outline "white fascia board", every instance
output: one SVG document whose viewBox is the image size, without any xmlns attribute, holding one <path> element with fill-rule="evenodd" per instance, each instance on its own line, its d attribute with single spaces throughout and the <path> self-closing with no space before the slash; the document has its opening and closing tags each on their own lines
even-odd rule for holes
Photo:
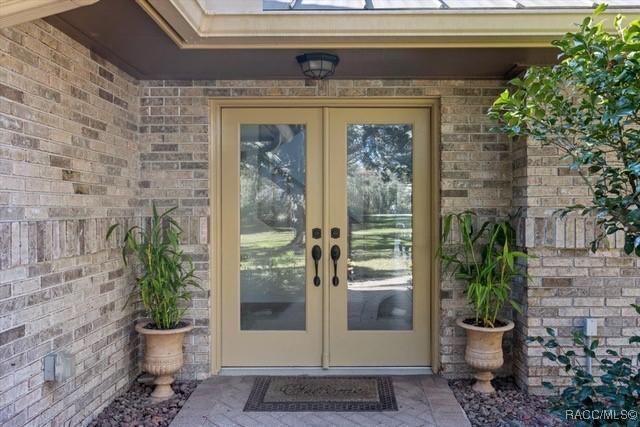
<svg viewBox="0 0 640 427">
<path fill-rule="evenodd" d="M 60 13 L 97 2 L 99 0 L 0 0 L 0 28 L 4 28 L 37 19 Z"/>
<path fill-rule="evenodd" d="M 316 48 L 431 47 L 526 47 L 549 46 L 549 42 L 576 28 L 576 24 L 593 11 L 586 9 L 510 9 L 460 10 L 444 9 L 440 10 L 382 11 L 303 11 L 206 14 L 198 0 L 137 0 L 151 14 L 148 9 L 153 9 L 175 32 L 172 38 L 183 48 Z M 640 9 L 621 10 L 604 13 L 599 19 L 607 19 L 611 22 L 614 15 L 620 13 L 626 14 L 628 20 L 640 18 Z"/>
</svg>

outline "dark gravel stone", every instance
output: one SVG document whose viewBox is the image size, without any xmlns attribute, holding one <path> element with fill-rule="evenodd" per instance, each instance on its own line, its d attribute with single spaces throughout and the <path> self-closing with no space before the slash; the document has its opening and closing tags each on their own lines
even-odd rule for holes
<svg viewBox="0 0 640 427">
<path fill-rule="evenodd" d="M 176 396 L 163 402 L 154 404 L 149 399 L 154 386 L 136 380 L 127 391 L 118 397 L 107 407 L 90 423 L 88 427 L 167 427 L 178 413 L 198 384 L 197 381 L 175 383 L 171 386 Z"/>
<path fill-rule="evenodd" d="M 563 420 L 548 412 L 549 405 L 545 397 L 530 395 L 518 388 L 512 378 L 498 378 L 491 381 L 496 390 L 496 394 L 487 396 L 476 392 L 471 389 L 474 380 L 450 380 L 449 384 L 456 398 L 462 407 L 474 427 L 559 427 L 567 425 Z"/>
</svg>

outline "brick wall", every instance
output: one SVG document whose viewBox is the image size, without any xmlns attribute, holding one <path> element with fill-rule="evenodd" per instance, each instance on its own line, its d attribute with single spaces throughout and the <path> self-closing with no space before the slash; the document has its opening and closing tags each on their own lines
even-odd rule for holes
<svg viewBox="0 0 640 427">
<path fill-rule="evenodd" d="M 204 290 L 195 290 L 187 317 L 195 326 L 193 331 L 186 337 L 185 364 L 181 374 L 185 378 L 207 378 L 211 371 L 210 357 L 209 296 L 208 285 L 209 273 L 207 222 L 209 211 L 208 151 L 209 145 L 209 110 L 203 87 L 176 81 L 142 81 L 141 86 L 139 143 L 140 155 L 140 210 L 147 216 L 150 212 L 152 203 L 163 208 L 178 206 L 175 216 L 185 233 L 183 239 L 185 252 L 191 256 Z"/>
<path fill-rule="evenodd" d="M 593 223 L 577 217 L 562 223 L 551 216 L 555 208 L 583 200 L 589 196 L 580 179 L 559 161 L 557 151 L 520 140 L 513 143 L 493 132 L 485 113 L 504 83 L 495 81 L 374 80 L 311 82 L 300 80 L 267 81 L 137 81 L 40 20 L 0 31 L 0 423 L 9 425 L 83 423 L 126 387 L 137 372 L 136 354 L 139 341 L 131 326 L 138 315 L 134 308 L 122 309 L 132 283 L 132 273 L 123 267 L 114 242 L 107 244 L 102 236 L 112 222 L 137 223 L 150 212 L 151 202 L 160 207 L 178 206 L 177 218 L 185 231 L 185 248 L 192 256 L 206 290 L 196 291 L 187 316 L 197 326 L 187 339 L 186 364 L 182 378 L 203 378 L 209 375 L 210 363 L 208 227 L 210 212 L 208 143 L 210 132 L 208 97 L 312 96 L 381 97 L 439 96 L 442 108 L 441 173 L 442 213 L 474 208 L 481 220 L 522 210 L 518 226 L 521 245 L 537 256 L 526 265 L 533 281 L 515 286 L 515 295 L 525 306 L 524 314 L 516 317 L 513 357 L 508 337 L 506 374 L 512 358 L 519 383 L 537 392 L 543 378 L 562 377 L 562 373 L 542 360 L 539 349 L 525 344 L 524 336 L 543 332 L 543 326 L 556 327 L 564 340 L 587 316 L 598 317 L 603 342 L 628 353 L 623 340 L 640 326 L 628 303 L 640 301 L 638 259 L 619 257 L 619 237 L 612 240 L 612 249 L 593 256 L 583 248 L 593 235 Z M 469 371 L 463 360 L 465 335 L 454 323 L 455 318 L 468 312 L 461 284 L 444 277 L 440 283 L 441 353 L 442 374 L 449 377 L 466 376 Z M 41 370 L 42 355 L 66 349 L 76 356 L 76 376 L 62 384 L 44 385 Z"/>
<path fill-rule="evenodd" d="M 132 308 L 123 310 L 125 299 L 131 288 L 132 278 L 121 262 L 115 245 L 107 245 L 104 237 L 109 224 L 116 221 L 130 223 L 136 214 L 139 167 L 137 142 L 139 89 L 136 81 L 41 20 L 0 30 L 0 424 L 4 426 L 25 425 L 77 425 L 86 421 L 126 387 L 137 372 L 136 354 L 138 339 L 132 328 L 134 313 Z M 48 352 L 65 350 L 75 355 L 76 376 L 62 383 L 43 383 L 42 358 Z"/>
<path fill-rule="evenodd" d="M 559 208 L 578 203 L 590 203 L 589 191 L 582 178 L 568 168 L 567 162 L 561 161 L 557 149 L 531 141 L 520 141 L 516 163 L 518 179 L 514 183 L 515 202 L 524 208 L 520 226 L 520 242 L 535 258 L 528 261 L 527 269 L 531 279 L 520 297 L 525 304 L 524 316 L 519 317 L 519 331 L 514 360 L 516 377 L 520 385 L 535 393 L 543 393 L 542 380 L 567 385 L 570 381 L 564 371 L 541 356 L 542 348 L 524 341 L 525 336 L 546 335 L 545 327 L 556 328 L 560 344 L 570 345 L 572 330 L 584 328 L 585 318 L 596 318 L 598 322 L 598 338 L 601 344 L 600 355 L 608 347 L 628 356 L 637 356 L 637 349 L 628 345 L 628 337 L 640 332 L 640 319 L 630 304 L 640 302 L 640 258 L 624 256 L 621 250 L 623 243 L 621 234 L 612 236 L 608 241 L 609 248 L 604 248 L 594 255 L 587 249 L 596 232 L 593 219 L 572 215 L 562 221 L 553 213 Z M 595 373 L 598 366 L 594 363 Z"/>
<path fill-rule="evenodd" d="M 143 81 L 140 116 L 141 204 L 147 211 L 153 201 L 160 206 L 179 206 L 180 221 L 188 232 L 188 249 L 195 257 L 202 278 L 208 283 L 207 232 L 207 218 L 209 214 L 208 173 L 209 112 L 207 103 L 209 97 L 318 96 L 366 97 L 371 96 L 406 97 L 411 96 L 440 96 L 442 105 L 442 212 L 473 208 L 483 217 L 503 216 L 509 213 L 511 206 L 511 147 L 506 138 L 493 132 L 485 113 L 504 83 L 499 81 L 360 80 L 356 81 L 335 80 L 318 83 L 301 80 L 282 81 Z M 463 359 L 464 335 L 454 324 L 455 318 L 467 311 L 462 284 L 444 279 L 441 286 L 441 358 L 443 373 L 448 376 L 462 376 L 469 372 Z M 196 323 L 195 333 L 188 338 L 187 367 L 182 374 L 188 377 L 206 377 L 210 371 L 209 314 L 207 292 L 198 292 L 188 315 Z"/>
</svg>

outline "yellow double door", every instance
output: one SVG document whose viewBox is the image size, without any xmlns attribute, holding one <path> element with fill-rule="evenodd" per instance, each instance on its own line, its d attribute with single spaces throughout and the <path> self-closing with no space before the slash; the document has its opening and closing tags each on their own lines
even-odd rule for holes
<svg viewBox="0 0 640 427">
<path fill-rule="evenodd" d="M 221 108 L 221 285 L 221 367 L 261 367 L 430 366 L 430 343 L 429 282 L 432 248 L 428 247 L 430 216 L 429 202 L 430 126 L 427 108 L 237 108 Z"/>
</svg>

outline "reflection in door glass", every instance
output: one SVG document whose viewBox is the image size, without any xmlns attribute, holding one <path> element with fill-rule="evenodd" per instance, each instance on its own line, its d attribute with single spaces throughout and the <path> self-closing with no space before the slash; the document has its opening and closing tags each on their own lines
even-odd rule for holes
<svg viewBox="0 0 640 427">
<path fill-rule="evenodd" d="M 288 125 L 242 124 L 240 131 L 240 215 L 241 221 L 240 274 L 241 330 L 305 330 L 305 125 Z"/>
<path fill-rule="evenodd" d="M 408 330 L 412 329 L 412 172 L 412 126 L 408 124 L 373 125 L 369 124 L 350 124 L 347 128 L 347 138 L 348 260 L 348 325 L 350 330 Z"/>
</svg>

